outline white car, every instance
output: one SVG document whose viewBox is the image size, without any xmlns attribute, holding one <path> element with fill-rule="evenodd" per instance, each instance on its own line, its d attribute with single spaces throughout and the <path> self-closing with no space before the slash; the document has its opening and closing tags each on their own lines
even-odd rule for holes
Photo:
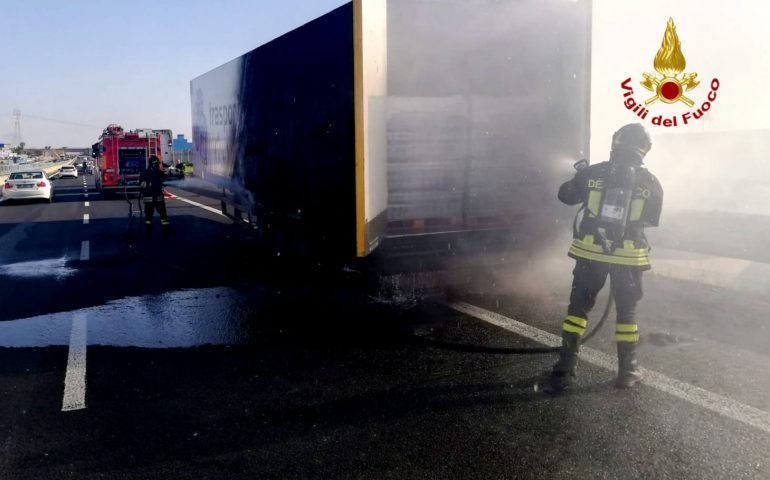
<svg viewBox="0 0 770 480">
<path fill-rule="evenodd" d="M 49 179 L 44 171 L 23 171 L 21 172 L 12 172 L 4 183 L 2 195 L 3 200 L 42 199 L 52 202 L 54 197 L 54 189 Z"/>
<path fill-rule="evenodd" d="M 61 167 L 58 174 L 60 178 L 68 177 L 72 177 L 76 178 L 78 177 L 78 173 L 77 168 L 73 165 L 66 165 Z"/>
</svg>

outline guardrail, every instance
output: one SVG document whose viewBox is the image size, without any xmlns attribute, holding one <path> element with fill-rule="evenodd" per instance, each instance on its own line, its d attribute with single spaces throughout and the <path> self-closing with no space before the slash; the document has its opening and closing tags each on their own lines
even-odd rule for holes
<svg viewBox="0 0 770 480">
<path fill-rule="evenodd" d="M 66 161 L 48 162 L 33 162 L 18 164 L 0 165 L 0 181 L 4 181 L 9 174 L 17 171 L 38 170 L 45 170 L 50 175 L 52 170 L 57 169 L 61 166 L 67 164 L 72 164 L 74 160 L 64 160 Z"/>
<path fill-rule="evenodd" d="M 0 165 L 0 175 L 6 175 L 17 171 L 36 170 L 44 169 L 69 163 L 72 163 L 72 160 L 65 160 L 67 161 L 49 162 L 51 161 L 41 162 L 32 162 L 2 165 Z"/>
</svg>

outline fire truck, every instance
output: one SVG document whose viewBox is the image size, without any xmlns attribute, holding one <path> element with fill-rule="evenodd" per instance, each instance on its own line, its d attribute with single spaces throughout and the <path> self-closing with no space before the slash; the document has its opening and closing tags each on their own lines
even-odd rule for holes
<svg viewBox="0 0 770 480">
<path fill-rule="evenodd" d="M 95 173 L 97 190 L 102 193 L 119 192 L 136 192 L 139 188 L 139 176 L 148 166 L 148 159 L 153 155 L 159 157 L 162 167 L 164 158 L 170 156 L 171 130 L 138 129 L 126 132 L 120 125 L 112 124 L 103 130 L 98 142 L 92 145 L 92 155 L 95 159 Z"/>
</svg>

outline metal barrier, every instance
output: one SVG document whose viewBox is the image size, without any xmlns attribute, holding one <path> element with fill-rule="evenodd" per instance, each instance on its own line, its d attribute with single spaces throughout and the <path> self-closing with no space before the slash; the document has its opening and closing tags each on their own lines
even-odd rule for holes
<svg viewBox="0 0 770 480">
<path fill-rule="evenodd" d="M 0 165 L 0 174 L 7 174 L 19 171 L 42 169 L 58 166 L 68 163 L 72 163 L 71 159 L 66 161 L 50 162 L 34 162 Z"/>
<path fill-rule="evenodd" d="M 48 171 L 66 164 L 72 164 L 73 160 L 64 160 L 66 161 L 48 162 L 33 162 L 17 164 L 0 165 L 0 180 L 2 180 L 11 173 L 19 171 L 38 170 L 43 170 Z"/>
</svg>

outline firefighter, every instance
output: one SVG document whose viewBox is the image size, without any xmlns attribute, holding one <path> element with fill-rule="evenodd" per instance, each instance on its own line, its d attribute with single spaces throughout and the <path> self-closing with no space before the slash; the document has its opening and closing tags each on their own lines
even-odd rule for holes
<svg viewBox="0 0 770 480">
<path fill-rule="evenodd" d="M 656 177 L 641 165 L 651 146 L 650 137 L 642 125 L 637 123 L 623 126 L 613 135 L 609 161 L 578 169 L 573 179 L 562 184 L 558 193 L 559 201 L 569 205 L 582 205 L 583 216 L 577 228 L 568 255 L 576 260 L 568 310 L 562 326 L 562 343 L 558 359 L 544 386 L 546 392 L 555 393 L 573 385 L 576 377 L 576 363 L 581 339 L 587 328 L 589 314 L 609 274 L 611 292 L 615 298 L 617 315 L 615 339 L 617 344 L 618 372 L 615 385 L 620 388 L 631 388 L 642 379 L 636 356 L 640 333 L 635 318 L 635 306 L 642 297 L 642 273 L 650 269 L 649 248 L 643 228 L 658 226 L 662 207 L 663 191 Z"/>
<path fill-rule="evenodd" d="M 160 217 L 161 225 L 165 227 L 169 226 L 163 190 L 165 175 L 160 169 L 160 161 L 158 157 L 153 155 L 149 160 L 149 168 L 143 172 L 140 178 L 140 185 L 145 211 L 145 224 L 147 228 L 151 228 L 153 212 L 157 209 L 158 213 Z"/>
</svg>

